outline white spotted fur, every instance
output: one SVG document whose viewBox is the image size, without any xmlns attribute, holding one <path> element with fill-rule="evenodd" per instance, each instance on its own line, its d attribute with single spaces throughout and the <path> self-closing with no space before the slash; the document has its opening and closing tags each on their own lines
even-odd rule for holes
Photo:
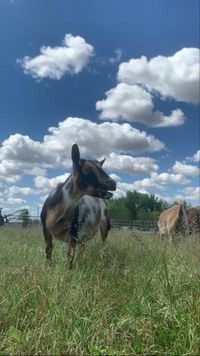
<svg viewBox="0 0 200 356">
<path fill-rule="evenodd" d="M 79 238 L 80 240 L 85 239 L 87 240 L 93 237 L 97 232 L 101 224 L 107 224 L 106 218 L 106 214 L 107 206 L 104 200 L 100 198 L 95 198 L 90 196 L 84 195 L 80 200 L 78 204 L 79 204 L 79 210 L 78 223 L 80 224 L 79 233 Z M 83 223 L 81 222 L 84 221 Z"/>
</svg>

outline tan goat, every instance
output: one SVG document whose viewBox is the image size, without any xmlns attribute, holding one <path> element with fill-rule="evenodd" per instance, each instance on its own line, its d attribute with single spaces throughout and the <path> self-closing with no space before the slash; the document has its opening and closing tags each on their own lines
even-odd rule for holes
<svg viewBox="0 0 200 356">
<path fill-rule="evenodd" d="M 188 234 L 188 223 L 186 214 L 184 209 L 182 205 L 178 204 L 175 205 L 167 209 L 161 213 L 159 218 L 158 225 L 160 237 L 161 239 L 166 235 L 167 235 L 170 241 L 174 241 L 174 234 L 181 231 L 184 234 Z"/>
</svg>

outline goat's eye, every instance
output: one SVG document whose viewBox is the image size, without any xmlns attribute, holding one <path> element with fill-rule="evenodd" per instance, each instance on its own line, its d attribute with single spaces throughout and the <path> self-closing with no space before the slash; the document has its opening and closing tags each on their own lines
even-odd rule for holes
<svg viewBox="0 0 200 356">
<path fill-rule="evenodd" d="M 91 182 L 95 180 L 96 177 L 95 176 L 93 173 L 89 172 L 86 176 L 86 180 L 87 182 Z"/>
<path fill-rule="evenodd" d="M 97 178 L 93 172 L 86 174 L 81 174 L 79 177 L 79 187 L 83 189 L 90 186 L 95 188 L 97 187 L 99 183 Z"/>
<path fill-rule="evenodd" d="M 92 173 L 87 173 L 89 174 L 85 175 L 85 185 L 87 186 L 91 186 L 96 187 L 98 184 L 98 180 L 96 176 Z"/>
</svg>

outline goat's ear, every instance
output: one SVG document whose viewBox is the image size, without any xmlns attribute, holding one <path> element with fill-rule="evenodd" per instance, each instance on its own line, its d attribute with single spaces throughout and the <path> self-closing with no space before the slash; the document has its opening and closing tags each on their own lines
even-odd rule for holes
<svg viewBox="0 0 200 356">
<path fill-rule="evenodd" d="M 104 166 L 103 165 L 106 159 L 106 156 L 103 160 L 99 161 L 100 166 Z"/>
<path fill-rule="evenodd" d="M 77 144 L 73 144 L 71 151 L 71 156 L 73 163 L 78 164 L 79 164 L 80 158 L 80 154 L 79 149 Z"/>
<path fill-rule="evenodd" d="M 79 149 L 77 144 L 73 144 L 71 152 L 71 156 L 73 164 L 73 173 L 74 175 L 78 174 L 80 167 L 80 154 Z"/>
</svg>

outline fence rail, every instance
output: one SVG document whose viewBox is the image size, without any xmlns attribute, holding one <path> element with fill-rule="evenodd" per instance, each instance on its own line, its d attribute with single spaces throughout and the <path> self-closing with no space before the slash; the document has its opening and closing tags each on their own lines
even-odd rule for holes
<svg viewBox="0 0 200 356">
<path fill-rule="evenodd" d="M 123 220 L 111 219 L 111 226 L 114 228 L 125 229 L 129 229 L 134 228 L 138 230 L 148 231 L 149 230 L 157 230 L 157 221 L 147 220 Z"/>
<path fill-rule="evenodd" d="M 135 229 L 143 231 L 157 231 L 157 221 L 147 220 L 131 220 L 115 219 L 111 219 L 111 227 L 114 228 L 127 230 L 130 229 Z M 27 226 L 31 226 L 40 223 L 40 220 L 38 216 L 34 215 L 29 215 L 28 217 Z M 9 219 L 8 224 L 11 225 L 23 225 L 23 222 L 18 216 L 14 216 Z"/>
</svg>

